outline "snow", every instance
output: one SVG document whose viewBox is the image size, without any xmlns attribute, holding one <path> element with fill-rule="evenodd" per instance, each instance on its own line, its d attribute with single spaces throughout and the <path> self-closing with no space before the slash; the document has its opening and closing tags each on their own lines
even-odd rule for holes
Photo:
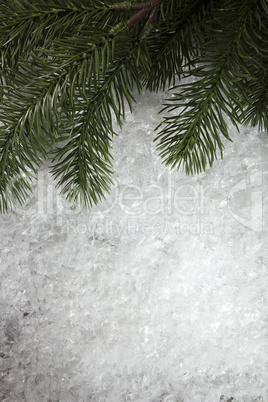
<svg viewBox="0 0 268 402">
<path fill-rule="evenodd" d="M 225 141 L 224 159 L 216 162 L 211 170 L 192 177 L 164 166 L 155 149 L 154 129 L 162 119 L 157 113 L 166 94 L 144 92 L 134 107 L 133 115 L 128 111 L 124 126 L 115 139 L 113 153 L 115 164 L 114 186 L 107 200 L 87 211 L 74 208 L 58 195 L 46 166 L 42 168 L 32 196 L 23 207 L 0 217 L 0 241 L 1 245 L 0 268 L 0 400 L 7 402 L 64 402 L 119 402 L 123 401 L 148 402 L 238 402 L 268 401 L 267 265 L 268 230 L 267 226 L 268 194 L 267 133 L 258 133 L 256 129 L 241 128 L 240 134 L 230 125 L 231 142 Z"/>
</svg>

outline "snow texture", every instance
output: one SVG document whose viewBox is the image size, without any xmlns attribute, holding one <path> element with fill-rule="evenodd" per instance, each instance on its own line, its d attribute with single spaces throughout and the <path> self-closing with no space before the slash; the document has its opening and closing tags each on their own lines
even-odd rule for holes
<svg viewBox="0 0 268 402">
<path fill-rule="evenodd" d="M 133 114 L 127 112 L 126 122 L 114 141 L 115 184 L 106 200 L 89 210 L 82 211 L 71 206 L 56 192 L 46 165 L 42 168 L 32 196 L 25 206 L 0 217 L 0 241 L 1 245 L 0 268 L 0 400 L 7 402 L 125 402 L 238 402 L 268 401 L 268 334 L 267 330 L 268 246 L 267 212 L 268 208 L 268 142 L 267 133 L 260 133 L 255 129 L 242 128 L 239 134 L 229 123 L 232 142 L 225 141 L 224 159 L 216 161 L 212 169 L 193 177 L 164 166 L 156 150 L 154 129 L 163 118 L 157 114 L 166 93 L 152 94 L 145 92 L 134 107 Z"/>
</svg>

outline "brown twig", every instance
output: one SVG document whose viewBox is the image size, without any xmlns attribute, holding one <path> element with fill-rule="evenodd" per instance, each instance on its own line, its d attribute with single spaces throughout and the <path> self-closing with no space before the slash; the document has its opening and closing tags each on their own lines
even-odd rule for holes
<svg viewBox="0 0 268 402">
<path fill-rule="evenodd" d="M 153 24 L 154 19 L 157 12 L 160 6 L 161 5 L 158 5 L 154 7 L 150 14 L 148 21 L 149 22 L 152 24 Z"/>
<path fill-rule="evenodd" d="M 151 8 L 145 8 L 141 10 L 128 20 L 126 22 L 127 27 L 130 28 L 136 24 L 149 14 L 151 12 Z"/>
<path fill-rule="evenodd" d="M 158 10 L 161 5 L 165 0 L 151 0 L 144 3 L 138 3 L 132 4 L 131 9 L 134 10 L 141 10 L 128 20 L 127 19 L 126 24 L 128 28 L 132 27 L 144 18 L 149 14 L 149 17 L 148 22 L 153 23 L 156 14 Z"/>
</svg>

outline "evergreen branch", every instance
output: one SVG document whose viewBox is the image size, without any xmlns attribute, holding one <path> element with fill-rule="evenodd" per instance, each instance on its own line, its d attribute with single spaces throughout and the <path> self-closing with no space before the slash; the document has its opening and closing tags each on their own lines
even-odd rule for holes
<svg viewBox="0 0 268 402">
<path fill-rule="evenodd" d="M 243 79 L 243 86 L 245 90 L 243 94 L 241 94 L 241 101 L 243 104 L 243 112 L 237 110 L 240 122 L 245 125 L 249 125 L 252 127 L 258 127 L 259 130 L 263 130 L 268 131 L 268 67 L 267 69 L 268 61 L 268 56 L 260 58 L 259 54 L 255 54 L 254 65 L 255 66 L 251 66 L 250 70 L 255 73 L 254 77 L 248 78 Z M 256 62 L 259 67 L 257 70 L 256 66 Z"/>
<path fill-rule="evenodd" d="M 240 50 L 240 54 L 247 60 L 247 67 L 250 72 L 243 80 L 243 85 L 244 91 L 241 95 L 241 101 L 243 104 L 243 113 L 238 112 L 241 123 L 253 127 L 258 127 L 259 130 L 264 130 L 268 131 L 268 45 L 268 11 L 267 2 L 263 1 L 260 1 L 255 8 L 247 25 L 248 26 L 246 34 L 245 42 L 243 45 L 243 50 Z"/>
<path fill-rule="evenodd" d="M 56 135 L 62 137 L 58 132 L 60 127 L 58 123 L 61 119 L 57 111 L 60 106 L 67 115 L 71 108 L 73 124 L 70 134 L 71 139 L 64 149 L 64 154 L 70 152 L 73 157 L 66 168 L 62 152 L 58 149 L 58 155 L 61 160 L 61 165 L 54 168 L 55 177 L 61 176 L 58 185 L 64 185 L 63 192 L 68 194 L 69 199 L 77 200 L 79 195 L 82 203 L 86 204 L 98 201 L 103 195 L 103 190 L 107 190 L 110 179 L 109 142 L 111 138 L 105 134 L 105 129 L 113 133 L 109 108 L 113 108 L 118 124 L 122 124 L 121 120 L 124 115 L 124 95 L 130 106 L 133 99 L 128 84 L 133 88 L 133 83 L 129 79 L 128 74 L 123 74 L 121 55 L 117 55 L 118 72 L 117 79 L 122 80 L 125 88 L 123 97 L 118 88 L 121 82 L 116 85 L 116 80 L 111 81 L 114 93 L 105 94 L 104 98 L 99 96 L 107 86 L 110 80 L 105 82 L 101 90 L 96 90 L 106 73 L 106 68 L 111 64 L 110 55 L 114 53 L 114 36 L 121 30 L 113 29 L 108 34 L 110 42 L 104 38 L 107 32 L 91 27 L 86 29 L 80 29 L 80 34 L 54 40 L 52 49 L 41 49 L 44 57 L 31 53 L 31 60 L 21 59 L 18 65 L 19 70 L 14 81 L 15 85 L 10 94 L 6 92 L 7 103 L 4 107 L 5 115 L 4 121 L 5 127 L 2 134 L 5 140 L 1 149 L 3 174 L 10 180 L 15 170 L 17 176 L 21 170 L 21 158 L 12 160 L 12 168 L 3 161 L 16 143 L 15 154 L 23 155 L 18 148 L 25 148 L 28 152 L 24 153 L 25 166 L 29 165 L 32 158 L 31 149 L 36 154 L 46 155 L 45 139 L 48 134 L 52 142 L 56 142 Z M 97 99 L 102 99 L 102 107 L 87 107 L 87 113 L 78 113 L 74 106 L 82 96 L 86 102 L 97 91 L 98 96 L 94 95 L 94 105 L 98 104 Z M 40 164 L 40 158 L 35 158 L 35 165 Z M 36 167 L 31 163 L 30 168 L 36 172 Z M 71 183 L 69 179 L 70 170 L 73 174 Z M 104 101 L 109 95 L 109 103 Z M 117 105 L 112 98 L 116 96 Z M 135 76 L 136 85 L 139 79 Z M 144 59 L 140 58 L 140 66 Z M 52 61 L 47 65 L 48 58 Z M 138 57 L 134 62 L 138 63 Z"/>
<path fill-rule="evenodd" d="M 215 82 L 212 78 L 205 85 L 205 81 L 196 83 L 194 94 L 192 84 L 184 85 L 182 94 L 176 94 L 172 99 L 172 107 L 168 103 L 164 110 L 169 109 L 169 111 L 185 106 L 180 114 L 170 117 L 165 117 L 163 124 L 167 126 L 157 135 L 156 140 L 160 139 L 160 143 L 157 148 L 161 151 L 160 155 L 165 158 L 165 163 L 179 168 L 182 163 L 187 174 L 199 173 L 205 169 L 208 161 L 211 167 L 217 155 L 216 152 L 218 146 L 222 154 L 223 145 L 219 136 L 218 131 L 220 131 L 225 137 L 229 139 L 227 125 L 224 119 L 221 107 L 219 107 L 218 102 L 222 102 L 222 94 L 220 89 L 222 80 L 222 71 Z M 183 102 L 187 97 L 192 99 L 185 105 Z"/>
<path fill-rule="evenodd" d="M 112 183 L 111 141 L 115 133 L 113 129 L 113 115 L 121 128 L 125 113 L 125 103 L 131 108 L 134 100 L 132 92 L 136 86 L 140 93 L 143 86 L 156 91 L 172 84 L 175 93 L 163 109 L 174 114 L 164 118 L 162 131 L 157 136 L 159 150 L 166 163 L 173 167 L 183 165 L 187 173 L 198 173 L 214 163 L 219 149 L 222 157 L 223 145 L 220 134 L 229 139 L 225 115 L 235 124 L 242 123 L 268 130 L 268 69 L 268 9 L 266 0 L 226 0 L 222 2 L 215 0 L 149 0 L 145 2 L 117 2 L 110 0 L 0 0 L 0 77 L 1 121 L 3 125 L 0 129 L 0 211 L 6 211 L 17 199 L 22 204 L 31 190 L 31 182 L 43 158 L 52 155 L 52 173 L 62 191 L 70 201 L 79 201 L 83 205 L 92 205 L 102 199 Z M 193 82 L 175 86 L 175 77 L 194 78 Z"/>
<path fill-rule="evenodd" d="M 150 75 L 146 87 L 151 91 L 165 90 L 167 86 L 175 85 L 175 80 L 176 76 L 180 79 L 185 67 L 183 63 L 189 63 L 193 58 L 197 56 L 198 48 L 200 48 L 202 41 L 202 32 L 200 32 L 200 27 L 209 13 L 210 1 L 202 0 L 204 1 L 196 0 L 178 9 L 177 7 L 169 11 L 173 18 L 168 20 L 168 26 L 159 26 L 158 31 L 148 38 L 148 47 L 150 50 L 152 61 L 152 65 Z"/>
<path fill-rule="evenodd" d="M 2 172 L 1 193 L 3 201 L 3 207 L 7 208 L 8 200 L 4 195 L 10 187 L 9 183 L 20 174 L 28 172 L 27 168 L 35 172 L 42 159 L 38 155 L 46 156 L 47 142 L 48 135 L 53 143 L 60 134 L 60 122 L 64 116 L 58 113 L 59 106 L 67 113 L 74 104 L 74 85 L 76 81 L 78 86 L 83 81 L 81 91 L 85 92 L 86 80 L 96 86 L 99 79 L 99 68 L 91 69 L 92 74 L 84 75 L 85 61 L 84 53 L 80 51 L 77 57 L 70 56 L 64 63 L 66 69 L 62 71 L 63 66 L 57 66 L 51 71 L 51 64 L 42 70 L 42 59 L 35 57 L 36 68 L 32 71 L 33 65 L 27 61 L 21 61 L 21 67 L 24 71 L 16 75 L 16 87 L 8 89 L 5 93 L 6 102 L 3 107 L 4 115 L 2 121 L 5 126 L 1 128 L 0 164 Z M 21 201 L 25 198 L 30 187 L 29 183 L 22 188 Z M 109 61 L 102 48 L 102 56 L 106 59 L 101 61 L 103 70 Z M 94 49 L 91 53 L 93 61 L 99 50 Z M 76 65 L 80 61 L 80 68 Z M 31 76 L 27 72 L 32 72 Z M 67 95 L 68 103 L 65 96 Z"/>
<path fill-rule="evenodd" d="M 54 154 L 52 172 L 55 179 L 59 178 L 57 186 L 62 188 L 61 193 L 66 195 L 67 200 L 78 202 L 85 206 L 92 205 L 104 197 L 104 192 L 109 192 L 109 186 L 112 182 L 111 178 L 112 170 L 110 148 L 110 141 L 114 134 L 111 111 L 113 109 L 118 124 L 122 126 L 122 120 L 125 116 L 125 101 L 131 106 L 134 99 L 131 93 L 135 84 L 140 92 L 139 70 L 137 64 L 137 53 L 139 53 L 140 41 L 135 41 L 126 53 L 124 58 L 116 58 L 117 62 L 112 69 L 107 72 L 97 90 L 92 91 L 89 101 L 80 101 L 80 110 L 76 110 L 76 114 L 71 132 L 67 137 L 72 137 L 63 148 L 56 148 Z M 148 68 L 148 59 L 143 58 L 138 61 L 142 69 Z"/>
<path fill-rule="evenodd" d="M 1 126 L 0 131 L 0 212 L 6 212 L 17 200 L 22 205 L 29 195 L 31 191 L 30 183 L 33 177 L 37 172 L 36 168 L 40 162 L 40 158 L 29 142 L 23 138 L 18 142 L 14 130 L 10 130 L 8 138 L 3 132 Z M 39 149 L 41 146 L 39 143 L 38 145 Z"/>
<path fill-rule="evenodd" d="M 27 172 L 27 177 L 25 174 L 25 179 L 21 174 L 21 170 L 13 174 L 7 182 L 1 175 L 0 180 L 0 213 L 4 213 L 9 211 L 9 209 L 15 206 L 18 201 L 22 206 L 29 196 L 32 190 L 30 185 L 31 179 L 29 172 Z"/>
<path fill-rule="evenodd" d="M 14 86 L 16 83 L 14 81 L 20 68 L 19 61 L 22 57 L 24 61 L 32 59 L 32 52 L 38 50 L 40 52 L 42 48 L 48 49 L 52 49 L 56 38 L 63 38 L 67 35 L 73 33 L 74 30 L 78 32 L 85 27 L 98 24 L 105 27 L 111 15 L 111 11 L 107 6 L 100 8 L 100 5 L 104 2 L 92 2 L 95 6 L 85 3 L 83 8 L 78 9 L 72 2 L 67 2 L 67 5 L 55 4 L 55 1 L 43 2 L 38 2 L 38 4 L 32 4 L 27 1 L 23 1 L 18 8 L 18 3 L 9 2 L 4 4 L 0 11 L 0 41 L 1 81 L 2 85 Z M 98 8 L 95 7 L 100 3 Z"/>
<path fill-rule="evenodd" d="M 170 117 L 165 117 L 163 124 L 166 125 L 155 139 L 160 141 L 158 148 L 166 164 L 179 167 L 182 163 L 187 174 L 198 173 L 206 168 L 207 160 L 211 167 L 216 155 L 216 146 L 220 150 L 222 158 L 223 145 L 219 136 L 219 132 L 229 139 L 227 127 L 223 117 L 223 113 L 227 114 L 235 125 L 239 121 L 238 110 L 243 115 L 243 106 L 241 102 L 241 91 L 244 92 L 239 78 L 241 71 L 250 76 L 247 64 L 240 50 L 241 38 L 245 37 L 246 23 L 248 18 L 252 18 L 252 8 L 246 5 L 251 5 L 254 1 L 250 0 L 246 2 L 241 2 L 238 6 L 236 19 L 230 22 L 237 25 L 236 35 L 229 37 L 232 31 L 228 30 L 218 37 L 223 40 L 216 43 L 212 40 L 205 44 L 203 60 L 203 66 L 192 69 L 190 74 L 201 78 L 196 82 L 177 86 L 172 89 L 181 89 L 181 93 L 176 93 L 163 110 L 172 111 L 180 107 L 185 107 L 180 114 Z M 226 1 L 224 10 L 232 6 L 231 2 Z M 222 16 L 220 11 L 217 16 L 219 21 Z M 215 50 L 217 44 L 220 50 L 218 54 Z M 222 21 L 226 27 L 227 20 Z M 214 56 L 212 60 L 211 53 Z"/>
<path fill-rule="evenodd" d="M 53 171 L 54 177 L 57 178 L 61 175 L 58 186 L 64 185 L 62 192 L 71 200 L 80 200 L 81 204 L 90 205 L 99 201 L 111 182 L 110 175 L 112 173 L 110 160 L 109 145 L 111 138 L 106 132 L 113 135 L 111 114 L 108 109 L 112 108 L 120 126 L 125 112 L 124 97 L 131 107 L 133 84 L 139 85 L 139 70 L 135 67 L 131 68 L 136 72 L 131 80 L 127 71 L 123 69 L 122 52 L 129 55 L 124 59 L 128 61 L 132 53 L 133 41 L 128 41 L 128 52 L 119 44 L 115 51 L 116 55 L 111 57 L 116 59 L 116 75 L 113 68 L 106 73 L 106 69 L 114 63 L 109 57 L 113 52 L 114 38 L 110 41 L 104 39 L 104 31 L 95 29 L 90 42 L 88 35 L 68 38 L 71 40 L 58 39 L 54 43 L 54 49 L 45 52 L 53 59 L 47 66 L 46 59 L 33 55 L 31 62 L 21 59 L 20 66 L 23 70 L 22 74 L 17 74 L 17 89 L 12 89 L 12 95 L 7 93 L 6 97 L 10 99 L 5 106 L 5 125 L 4 136 L 8 139 L 12 137 L 12 144 L 16 143 L 20 147 L 27 149 L 34 149 L 36 154 L 41 153 L 45 156 L 46 152 L 44 144 L 45 136 L 50 136 L 52 142 L 58 141 L 57 137 L 64 139 L 60 134 L 72 122 L 72 128 L 69 134 L 69 142 L 64 148 L 64 155 L 59 148 L 56 153 L 60 161 Z M 63 126 L 59 125 L 62 117 L 57 113 L 60 106 L 69 117 Z M 10 143 L 7 139 L 1 151 L 3 158 L 11 151 Z M 131 61 L 142 66 L 148 63 L 147 58 L 137 56 Z M 17 175 L 21 171 L 16 158 L 12 163 Z M 27 151 L 24 157 L 28 164 L 33 157 Z M 78 111 L 78 105 L 83 103 L 82 98 L 87 106 Z M 9 166 L 2 163 L 3 172 Z M 139 49 L 143 45 L 135 40 Z M 65 45 L 68 49 L 68 53 L 64 52 Z M 66 167 L 67 155 L 70 159 Z M 91 28 L 85 31 L 92 34 Z M 13 172 L 8 171 L 10 179 Z M 52 62 L 56 59 L 60 64 Z M 18 106 L 14 110 L 14 102 Z M 32 75 L 24 74 L 31 71 Z M 41 162 L 38 158 L 36 165 Z M 122 95 L 120 88 L 124 88 Z M 18 153 L 17 148 L 14 154 Z"/>
</svg>

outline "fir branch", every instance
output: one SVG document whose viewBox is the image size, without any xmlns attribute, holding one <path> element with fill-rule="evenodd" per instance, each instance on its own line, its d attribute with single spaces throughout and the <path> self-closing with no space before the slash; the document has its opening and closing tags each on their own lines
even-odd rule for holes
<svg viewBox="0 0 268 402">
<path fill-rule="evenodd" d="M 8 202 L 7 190 L 11 188 L 9 183 L 23 173 L 28 174 L 28 168 L 35 173 L 42 159 L 39 155 L 45 158 L 48 145 L 48 136 L 54 143 L 63 130 L 62 120 L 73 120 L 69 111 L 74 110 L 75 99 L 74 84 L 81 86 L 83 94 L 87 97 L 85 93 L 85 80 L 93 87 L 98 85 L 95 81 L 99 81 L 99 71 L 95 58 L 99 51 L 92 49 L 92 43 L 85 48 L 64 59 L 60 66 L 56 63 L 51 71 L 52 61 L 48 66 L 46 60 L 35 56 L 31 62 L 24 60 L 20 60 L 20 72 L 16 73 L 15 88 L 6 88 L 4 93 L 5 103 L 2 107 L 4 116 L 2 120 L 5 126 L 0 128 L 0 152 L 1 158 L 0 162 L 3 180 L 0 189 L 3 202 L 3 208 L 7 208 Z M 84 50 L 90 49 L 94 67 L 85 77 L 84 71 L 85 63 Z M 19 199 L 24 200 L 30 189 L 29 181 L 23 188 Z M 109 62 L 105 56 L 105 51 L 101 52 L 106 61 L 101 60 L 102 68 Z M 103 30 L 98 30 L 101 39 L 103 38 Z M 57 112 L 60 106 L 62 110 L 61 115 Z"/>
<path fill-rule="evenodd" d="M 82 28 L 98 24 L 104 28 L 111 17 L 111 9 L 102 1 L 83 2 L 79 1 L 79 6 L 73 2 L 59 2 L 57 4 L 56 0 L 45 2 L 32 3 L 27 0 L 17 3 L 0 0 L 0 46 L 2 54 L 2 63 L 5 59 L 10 67 L 10 61 L 15 60 L 17 61 L 19 56 L 27 57 L 33 49 L 45 47 L 50 48 L 56 38 L 63 37 L 75 31 L 80 31 Z M 15 55 L 9 52 L 17 48 Z M 14 62 L 11 66 L 15 67 Z M 20 45 L 23 40 L 23 46 Z"/>
<path fill-rule="evenodd" d="M 241 81 L 238 77 L 245 75 L 251 77 L 246 60 L 241 47 L 246 37 L 247 23 L 248 19 L 253 18 L 253 0 L 234 3 L 227 1 L 224 5 L 216 14 L 217 23 L 220 27 L 224 26 L 225 30 L 218 34 L 217 41 L 213 40 L 210 32 L 209 39 L 202 48 L 203 54 L 196 62 L 202 65 L 190 70 L 190 75 L 200 79 L 191 83 L 175 86 L 172 90 L 180 90 L 180 93 L 175 93 L 163 110 L 171 111 L 183 107 L 181 113 L 171 117 L 165 117 L 163 122 L 165 126 L 155 139 L 159 141 L 158 148 L 166 164 L 179 167 L 182 163 L 187 174 L 198 173 L 206 168 L 207 161 L 211 167 L 217 155 L 217 147 L 220 151 L 222 158 L 223 145 L 219 136 L 219 132 L 229 139 L 227 127 L 224 117 L 225 113 L 236 126 L 239 119 L 238 114 L 244 115 L 243 106 L 241 99 L 245 94 Z M 228 24 L 234 28 L 228 30 Z M 230 15 L 226 14 L 230 8 Z"/>
<path fill-rule="evenodd" d="M 243 114 L 237 110 L 240 122 L 245 125 L 249 125 L 252 127 L 258 127 L 258 129 L 268 131 L 268 45 L 268 9 L 266 1 L 261 1 L 256 4 L 247 25 L 246 37 L 240 45 L 242 48 L 240 51 L 241 56 L 246 60 L 248 74 L 244 77 L 242 77 L 242 85 L 244 89 L 243 93 L 241 93 L 241 101 L 243 104 Z"/>
<path fill-rule="evenodd" d="M 105 196 L 105 192 L 109 192 L 109 187 L 112 182 L 111 178 L 112 170 L 110 147 L 110 143 L 114 133 L 111 112 L 112 109 L 120 126 L 125 116 L 125 106 L 123 102 L 127 101 L 130 109 L 134 100 L 132 92 L 134 85 L 141 91 L 139 67 L 148 70 L 148 59 L 143 58 L 138 61 L 137 54 L 141 45 L 140 41 L 131 42 L 129 49 L 123 58 L 116 57 L 117 62 L 112 69 L 108 71 L 97 89 L 92 92 L 89 101 L 83 100 L 78 103 L 80 110 L 76 109 L 76 114 L 69 138 L 71 138 L 63 148 L 59 147 L 55 149 L 53 162 L 52 173 L 55 179 L 59 178 L 57 186 L 62 188 L 61 193 L 66 195 L 67 200 L 78 202 L 82 205 L 87 206 L 96 203 Z"/>
<path fill-rule="evenodd" d="M 53 144 L 67 138 L 60 134 L 68 130 L 68 142 L 63 149 L 57 148 L 54 160 L 59 159 L 53 170 L 54 178 L 59 178 L 58 185 L 63 187 L 62 191 L 71 200 L 75 201 L 79 199 L 82 205 L 90 205 L 99 201 L 111 182 L 110 141 L 113 134 L 110 108 L 114 111 L 118 124 L 122 126 L 125 110 L 124 100 L 128 101 L 129 107 L 134 99 L 131 93 L 134 83 L 140 88 L 139 79 L 139 69 L 148 70 L 148 58 L 145 51 L 139 52 L 143 45 L 140 39 L 115 44 L 116 38 L 112 35 L 102 30 L 92 27 L 80 31 L 79 35 L 54 41 L 53 50 L 42 49 L 43 56 L 32 54 L 32 61 L 20 60 L 20 68 L 24 73 L 17 74 L 16 87 L 5 97 L 9 100 L 4 107 L 5 114 L 3 136 L 7 138 L 11 137 L 22 147 L 27 147 L 29 142 L 36 153 L 46 154 L 44 143 L 49 135 Z M 0 151 L 4 155 L 11 150 L 7 140 Z M 17 161 L 13 160 L 14 168 L 18 173 L 19 167 Z M 25 158 L 30 161 L 32 156 L 26 153 Z M 130 78 L 127 70 L 133 71 Z M 18 106 L 14 111 L 14 101 Z M 59 116 L 59 106 L 62 110 Z M 41 160 L 35 160 L 37 165 Z M 17 123 L 12 125 L 12 121 Z"/>
<path fill-rule="evenodd" d="M 154 34 L 148 37 L 148 47 L 151 53 L 152 65 L 148 82 L 144 81 L 148 90 L 152 91 L 165 90 L 167 86 L 175 85 L 175 81 L 176 77 L 180 79 L 185 68 L 185 63 L 190 63 L 192 59 L 196 57 L 203 40 L 202 35 L 201 27 L 210 12 L 211 0 L 204 1 L 197 0 L 190 3 L 185 4 L 180 7 L 176 4 L 173 9 L 169 10 L 169 18 L 167 26 L 162 23 Z"/>
<path fill-rule="evenodd" d="M 211 167 L 217 155 L 217 150 L 224 151 L 220 133 L 229 139 L 225 115 L 236 125 L 240 122 L 268 130 L 267 90 L 268 34 L 268 9 L 266 0 L 224 1 L 212 0 L 152 0 L 144 2 L 116 2 L 112 0 L 12 0 L 8 2 L 0 0 L 0 76 L 1 120 L 3 125 L 0 129 L 0 210 L 4 211 L 17 200 L 23 202 L 31 190 L 30 184 L 43 158 L 53 156 L 52 172 L 67 199 L 86 205 L 92 205 L 104 197 L 112 182 L 111 142 L 114 135 L 112 113 L 121 128 L 125 114 L 125 102 L 132 108 L 134 86 L 140 91 L 143 86 L 156 91 L 172 84 L 175 93 L 163 109 L 176 114 L 163 119 L 164 127 L 155 139 L 160 141 L 158 147 L 166 163 L 174 167 L 183 164 L 187 173 L 198 173 L 206 168 L 207 162 Z M 175 78 L 194 77 L 194 82 L 175 86 Z"/>
</svg>

